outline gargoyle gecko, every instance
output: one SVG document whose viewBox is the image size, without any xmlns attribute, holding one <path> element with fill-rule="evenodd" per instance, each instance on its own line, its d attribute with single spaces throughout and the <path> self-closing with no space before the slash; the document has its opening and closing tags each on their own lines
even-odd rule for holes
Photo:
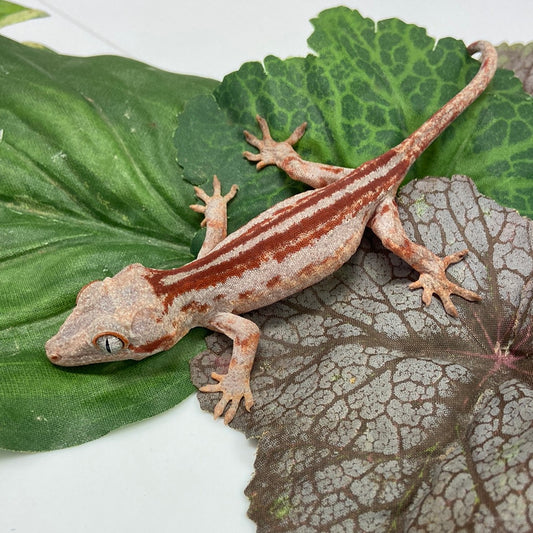
<svg viewBox="0 0 533 533">
<path fill-rule="evenodd" d="M 190 207 L 205 215 L 207 234 L 197 259 L 177 269 L 159 270 L 132 263 L 113 277 L 87 284 L 78 294 L 76 306 L 57 334 L 46 343 L 46 355 L 55 365 L 72 366 L 129 359 L 139 360 L 171 347 L 193 327 L 201 326 L 225 334 L 233 340 L 233 351 L 227 375 L 211 374 L 216 383 L 205 385 L 200 391 L 223 393 L 214 411 L 215 419 L 225 411 L 224 421 L 230 423 L 242 398 L 248 411 L 252 407 L 253 399 L 249 380 L 261 332 L 255 323 L 239 315 L 280 300 L 320 281 L 343 265 L 357 250 L 365 228 L 370 227 L 384 245 L 420 273 L 419 280 L 409 285 L 411 289 L 423 288 L 422 299 L 427 306 L 435 293 L 439 296 L 448 315 L 458 316 L 450 295 L 456 294 L 470 301 L 481 300 L 478 295 L 449 281 L 445 274 L 447 266 L 464 258 L 467 249 L 442 258 L 407 238 L 400 221 L 395 200 L 396 191 L 413 162 L 457 116 L 483 92 L 496 71 L 497 55 L 493 45 L 481 40 L 468 47 L 469 54 L 482 52 L 481 68 L 469 84 L 400 144 L 354 170 L 301 160 L 292 146 L 304 135 L 306 124 L 302 124 L 283 142 L 273 141 L 265 120 L 257 116 L 263 139 L 244 131 L 245 138 L 259 153 L 244 152 L 244 156 L 260 169 L 268 165 L 276 165 L 291 177 L 314 188 L 276 204 L 230 235 L 226 237 L 226 205 L 236 193 L 235 186 L 223 197 L 218 179 L 214 177 L 214 192 L 211 197 L 197 187 L 196 194 L 205 204 Z"/>
</svg>

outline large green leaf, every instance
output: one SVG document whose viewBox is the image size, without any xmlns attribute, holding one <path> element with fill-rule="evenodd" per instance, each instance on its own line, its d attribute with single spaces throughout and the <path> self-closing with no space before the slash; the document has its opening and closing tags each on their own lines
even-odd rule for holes
<svg viewBox="0 0 533 533">
<path fill-rule="evenodd" d="M 24 450 L 40 450 L 72 445 L 98 437 L 117 426 L 153 415 L 175 404 L 192 391 L 188 375 L 188 359 L 204 346 L 201 333 L 195 332 L 167 353 L 138 364 L 124 363 L 68 370 L 53 367 L 45 358 L 44 342 L 55 333 L 74 304 L 76 293 L 87 282 L 114 274 L 128 263 L 137 262 L 156 267 L 173 267 L 191 260 L 189 245 L 200 218 L 186 207 L 193 201 L 192 188 L 183 184 L 172 141 L 177 115 L 191 96 L 212 91 L 217 81 L 166 73 L 140 63 L 116 57 L 73 58 L 30 48 L 0 37 L 0 243 L 0 447 Z"/>
<path fill-rule="evenodd" d="M 176 137 L 179 159 L 191 181 L 204 182 L 215 172 L 226 185 L 235 182 L 241 186 L 239 211 L 233 222 L 236 226 L 297 189 L 279 170 L 268 168 L 257 174 L 253 166 L 242 158 L 242 151 L 248 148 L 242 136 L 243 127 L 258 134 L 254 116 L 259 114 L 267 118 L 276 139 L 285 139 L 300 122 L 308 121 L 308 131 L 298 145 L 298 151 L 307 159 L 351 167 L 377 156 L 401 141 L 469 82 L 479 67 L 479 62 L 469 57 L 462 42 L 449 38 L 436 42 L 421 28 L 392 19 L 376 23 L 347 8 L 326 10 L 313 22 L 315 30 L 308 42 L 318 55 L 284 60 L 268 56 L 263 63 L 245 63 L 239 71 L 227 76 L 213 95 L 191 100 L 180 118 Z M 472 177 L 482 192 L 526 215 L 533 216 L 533 99 L 524 92 L 518 80 L 509 71 L 499 71 L 488 89 L 423 155 L 410 171 L 408 178 L 461 173 Z"/>
<path fill-rule="evenodd" d="M 310 43 L 320 55 L 284 61 L 269 56 L 264 66 L 251 62 L 226 78 L 213 98 L 210 94 L 216 81 L 173 75 L 121 58 L 68 58 L 0 39 L 0 160 L 2 167 L 0 192 L 0 447 L 37 450 L 71 445 L 94 438 L 122 424 L 151 415 L 173 405 L 189 390 L 187 359 L 203 345 L 197 332 L 168 352 L 139 363 L 125 363 L 68 370 L 54 368 L 45 360 L 43 346 L 73 306 L 75 294 L 86 282 L 112 274 L 135 260 L 150 266 L 169 267 L 191 260 L 189 245 L 200 218 L 185 207 L 192 202 L 192 190 L 183 187 L 181 171 L 176 166 L 171 139 L 178 113 L 193 95 L 205 94 L 190 102 L 176 134 L 179 156 L 191 181 L 204 182 L 217 172 L 226 187 L 236 181 L 243 187 L 232 208 L 231 230 L 279 199 L 300 189 L 273 168 L 259 174 L 242 157 L 242 128 L 252 129 L 257 111 L 270 119 L 275 137 L 284 137 L 300 122 L 308 119 L 311 128 L 298 147 L 306 158 L 353 166 L 378 154 L 403 138 L 470 79 L 477 67 L 459 42 L 447 38 L 435 45 L 422 29 L 393 20 L 375 24 L 344 8 L 327 11 L 314 21 L 316 29 Z M 533 105 L 508 73 L 499 73 L 489 92 L 434 145 L 415 167 L 411 175 L 469 173 L 485 191 L 503 202 L 531 214 L 531 147 Z"/>
</svg>

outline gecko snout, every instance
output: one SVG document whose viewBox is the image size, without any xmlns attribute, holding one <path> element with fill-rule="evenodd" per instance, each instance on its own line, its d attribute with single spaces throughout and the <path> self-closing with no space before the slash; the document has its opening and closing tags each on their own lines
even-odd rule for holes
<svg viewBox="0 0 533 533">
<path fill-rule="evenodd" d="M 46 348 L 46 353 L 48 360 L 54 364 L 60 364 L 62 358 L 58 353 L 53 350 L 48 349 L 48 345 Z"/>
<path fill-rule="evenodd" d="M 45 346 L 45 350 L 47 357 L 51 363 L 56 364 L 61 364 L 62 356 L 58 354 L 57 345 L 54 341 L 54 337 L 53 339 L 48 340 Z"/>
</svg>

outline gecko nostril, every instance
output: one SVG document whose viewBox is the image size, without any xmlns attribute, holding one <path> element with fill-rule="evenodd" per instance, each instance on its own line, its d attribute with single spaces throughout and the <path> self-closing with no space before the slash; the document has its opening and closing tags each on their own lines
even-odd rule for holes
<svg viewBox="0 0 533 533">
<path fill-rule="evenodd" d="M 56 354 L 51 354 L 47 356 L 52 363 L 55 363 L 61 360 L 61 356 L 60 356 Z"/>
</svg>

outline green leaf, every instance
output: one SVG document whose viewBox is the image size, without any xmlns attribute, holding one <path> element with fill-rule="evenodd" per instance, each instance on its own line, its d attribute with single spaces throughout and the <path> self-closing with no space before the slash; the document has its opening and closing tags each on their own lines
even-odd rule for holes
<svg viewBox="0 0 533 533">
<path fill-rule="evenodd" d="M 325 10 L 313 22 L 315 30 L 308 42 L 318 55 L 283 60 L 270 56 L 261 63 L 248 63 L 225 78 L 213 96 L 203 96 L 190 102 L 180 118 L 176 137 L 179 159 L 191 181 L 206 183 L 215 172 L 228 187 L 232 183 L 240 184 L 239 198 L 233 202 L 235 227 L 297 189 L 279 170 L 268 168 L 257 174 L 253 166 L 242 158 L 242 151 L 248 149 L 242 135 L 243 128 L 258 134 L 254 116 L 259 113 L 268 120 L 275 139 L 285 139 L 304 120 L 309 123 L 308 130 L 298 146 L 298 151 L 305 159 L 353 167 L 379 155 L 404 139 L 469 82 L 479 67 L 479 62 L 469 57 L 462 42 L 449 38 L 434 41 L 423 29 L 392 18 L 376 23 L 347 8 Z M 482 192 L 526 215 L 533 216 L 533 102 L 509 71 L 499 71 L 488 89 L 422 156 L 409 172 L 408 179 L 430 175 L 449 176 L 460 173 L 472 177 Z"/>
<path fill-rule="evenodd" d="M 47 13 L 39 10 L 29 8 L 2 0 L 0 0 L 0 28 L 4 27 L 36 18 L 47 17 Z"/>
<path fill-rule="evenodd" d="M 193 390 L 189 380 L 188 359 L 204 346 L 201 332 L 195 331 L 170 351 L 139 363 L 121 363 L 67 370 L 54 367 L 45 359 L 44 344 L 57 330 L 73 306 L 78 290 L 89 281 L 112 275 L 131 262 L 162 268 L 180 265 L 193 259 L 188 249 L 200 218 L 187 207 L 193 200 L 193 188 L 183 183 L 182 171 L 176 163 L 172 137 L 177 115 L 190 97 L 211 91 L 218 83 L 212 80 L 167 73 L 134 61 L 116 57 L 73 58 L 30 48 L 0 37 L 0 161 L 2 172 L 0 191 L 0 447 L 18 450 L 42 450 L 73 445 L 95 438 L 120 425 L 145 418 L 173 406 Z"/>
</svg>

